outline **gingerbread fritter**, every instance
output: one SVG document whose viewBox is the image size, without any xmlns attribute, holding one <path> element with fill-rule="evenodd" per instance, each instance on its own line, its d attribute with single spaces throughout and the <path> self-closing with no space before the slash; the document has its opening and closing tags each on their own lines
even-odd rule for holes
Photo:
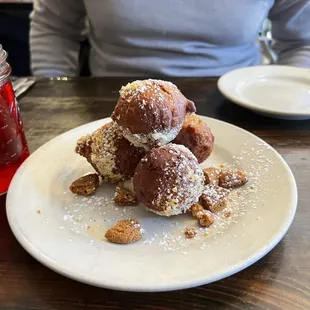
<svg viewBox="0 0 310 310">
<path fill-rule="evenodd" d="M 213 149 L 214 145 L 214 137 L 210 129 L 205 122 L 201 119 L 195 114 L 191 114 L 186 116 L 185 121 L 179 133 L 172 143 L 181 144 L 187 147 L 196 157 L 199 163 L 201 163 L 209 157 Z"/>
<path fill-rule="evenodd" d="M 159 80 L 147 79 L 149 80 L 137 80 L 122 87 L 120 91 L 120 96 L 116 106 L 112 115 L 112 119 L 122 128 L 122 132 L 125 137 L 135 145 L 139 147 L 143 147 L 148 150 L 156 146 L 167 144 L 176 137 L 181 128 L 187 113 L 192 113 L 196 111 L 194 103 L 186 98 L 175 85 L 170 82 Z"/>
<path fill-rule="evenodd" d="M 223 170 L 225 169 L 221 170 L 219 178 L 219 184 L 221 187 L 228 188 L 234 188 L 239 187 L 243 185 L 248 182 L 248 179 L 245 173 L 241 171 L 237 170 Z"/>
<path fill-rule="evenodd" d="M 140 160 L 145 155 L 145 150 L 141 148 L 136 147 L 123 137 L 117 124 L 111 122 L 104 125 L 90 135 L 80 138 L 77 143 L 76 150 L 77 153 L 86 158 L 96 171 L 101 175 L 103 179 L 109 182 L 114 183 L 121 181 L 130 179 L 133 175 L 136 167 Z"/>
<path fill-rule="evenodd" d="M 181 145 L 169 144 L 158 148 L 154 148 L 143 157 L 136 169 L 133 180 L 134 188 L 139 202 L 143 203 L 148 209 L 157 214 L 165 216 L 177 215 L 186 212 L 193 204 L 197 202 L 204 188 L 204 179 L 203 172 L 199 165 L 194 155 L 185 147 Z"/>
</svg>

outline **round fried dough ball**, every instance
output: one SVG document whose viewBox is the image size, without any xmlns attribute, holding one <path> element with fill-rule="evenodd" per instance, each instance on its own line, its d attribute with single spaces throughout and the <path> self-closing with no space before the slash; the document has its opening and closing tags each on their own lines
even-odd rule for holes
<svg viewBox="0 0 310 310">
<path fill-rule="evenodd" d="M 195 114 L 190 114 L 192 115 L 187 115 L 184 123 L 179 133 L 172 143 L 181 144 L 187 147 L 196 157 L 199 163 L 201 163 L 209 157 L 212 152 L 214 145 L 214 137 L 210 129 L 205 121 L 204 121 Z"/>
<path fill-rule="evenodd" d="M 124 137 L 126 138 L 137 147 L 142 147 L 148 150 L 155 147 L 169 143 L 176 137 L 180 130 L 187 114 L 195 112 L 196 110 L 194 103 L 186 98 L 174 84 L 165 81 L 148 79 L 149 80 L 138 80 L 122 87 L 120 91 L 120 96 L 116 106 L 112 115 L 112 119 L 121 127 Z"/>
<path fill-rule="evenodd" d="M 137 148 L 126 139 L 122 135 L 118 125 L 113 122 L 111 122 L 104 125 L 90 135 L 80 138 L 77 143 L 76 152 L 87 159 L 88 161 L 93 167 L 102 177 L 106 181 L 113 183 L 130 179 L 133 175 L 136 167 L 140 160 L 145 155 L 145 150 L 141 148 Z"/>
<path fill-rule="evenodd" d="M 143 203 L 148 209 L 159 215 L 166 216 L 170 216 L 185 213 L 193 204 L 197 202 L 203 191 L 204 185 L 204 177 L 202 169 L 199 166 L 196 158 L 187 148 L 181 145 L 171 144 L 153 149 L 144 156 L 138 165 L 133 180 L 134 188 L 139 202 Z"/>
</svg>

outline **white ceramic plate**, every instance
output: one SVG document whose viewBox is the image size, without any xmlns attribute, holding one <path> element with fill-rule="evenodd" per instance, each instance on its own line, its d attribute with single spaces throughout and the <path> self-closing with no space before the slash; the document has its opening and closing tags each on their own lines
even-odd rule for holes
<svg viewBox="0 0 310 310">
<path fill-rule="evenodd" d="M 225 97 L 239 105 L 262 114 L 277 118 L 297 120 L 310 118 L 310 70 L 307 69 L 285 66 L 268 65 L 270 66 L 256 66 L 234 70 L 222 76 L 218 81 L 218 88 Z"/>
<path fill-rule="evenodd" d="M 47 143 L 29 157 L 17 172 L 11 184 L 7 198 L 7 215 L 13 233 L 24 248 L 40 262 L 59 273 L 82 282 L 106 288 L 134 291 L 164 291 L 192 287 L 212 282 L 233 274 L 251 265 L 271 250 L 282 238 L 291 224 L 296 210 L 297 192 L 294 178 L 288 166 L 277 152 L 257 137 L 239 128 L 214 119 L 203 118 L 210 126 L 215 136 L 216 146 L 211 156 L 202 166 L 223 165 L 246 170 L 250 178 L 249 183 L 234 193 L 229 206 L 231 217 L 226 218 L 222 212 L 216 217 L 215 224 L 209 229 L 201 229 L 195 239 L 184 239 L 184 228 L 197 225 L 196 221 L 188 214 L 169 218 L 160 217 L 140 207 L 117 208 L 110 201 L 114 194 L 114 186 L 105 184 L 90 198 L 76 197 L 68 191 L 69 183 L 92 170 L 86 160 L 74 153 L 75 143 L 80 136 L 92 132 L 109 119 L 93 122 L 67 132 Z M 116 245 L 107 242 L 104 237 L 105 231 L 118 220 L 134 217 L 141 222 L 145 232 L 142 240 L 129 245 Z"/>
</svg>

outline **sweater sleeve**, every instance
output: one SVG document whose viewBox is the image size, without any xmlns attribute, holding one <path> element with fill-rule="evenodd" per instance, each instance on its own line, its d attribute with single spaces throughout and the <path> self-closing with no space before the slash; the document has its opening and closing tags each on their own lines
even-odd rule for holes
<svg viewBox="0 0 310 310">
<path fill-rule="evenodd" d="M 269 18 L 272 23 L 273 48 L 278 56 L 278 62 L 279 64 L 296 66 L 310 68 L 310 0 L 275 0 L 275 4 L 270 11 Z"/>
<path fill-rule="evenodd" d="M 84 39 L 86 14 L 83 0 L 35 0 L 33 11 L 31 15 L 30 40 L 31 64 L 32 71 L 34 75 L 39 75 L 48 77 L 59 76 L 77 76 L 79 72 L 78 58 L 79 56 L 80 42 Z"/>
</svg>

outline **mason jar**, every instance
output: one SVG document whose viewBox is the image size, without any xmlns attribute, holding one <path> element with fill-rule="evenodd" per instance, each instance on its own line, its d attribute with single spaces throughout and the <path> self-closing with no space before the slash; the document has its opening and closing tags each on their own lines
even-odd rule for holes
<svg viewBox="0 0 310 310">
<path fill-rule="evenodd" d="M 0 44 L 0 195 L 6 193 L 10 183 L 16 171 L 22 163 L 29 155 L 29 151 L 23 128 L 22 122 L 19 109 L 10 78 L 11 68 L 7 61 L 7 54 Z"/>
</svg>

